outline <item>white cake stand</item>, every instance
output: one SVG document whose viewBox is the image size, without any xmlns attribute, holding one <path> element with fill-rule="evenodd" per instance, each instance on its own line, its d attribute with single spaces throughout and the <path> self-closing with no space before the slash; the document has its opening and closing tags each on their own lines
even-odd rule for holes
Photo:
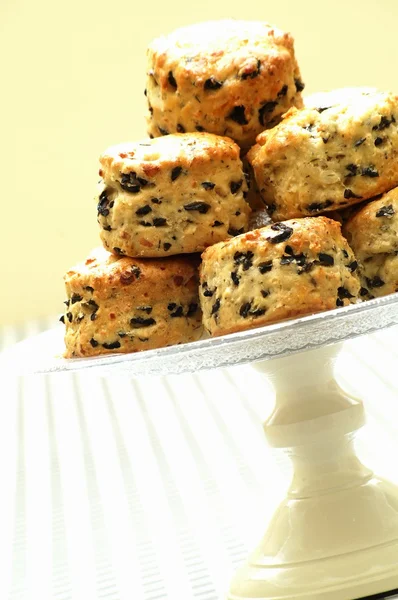
<svg viewBox="0 0 398 600">
<path fill-rule="evenodd" d="M 61 358 L 63 327 L 58 327 L 14 346 L 0 356 L 0 369 L 20 374 L 61 372 L 88 369 L 102 375 L 126 372 L 136 376 L 177 373 L 251 362 L 272 379 L 276 393 L 275 408 L 263 427 L 271 447 L 286 449 L 293 463 L 294 473 L 288 494 L 275 513 L 259 546 L 236 575 L 227 596 L 228 600 L 289 600 L 353 600 L 359 598 L 398 597 L 398 487 L 374 474 L 359 461 L 353 445 L 355 432 L 365 424 L 363 401 L 344 392 L 333 378 L 333 364 L 344 340 L 398 324 L 398 294 L 356 305 L 249 331 L 164 349 L 129 355 L 110 355 L 99 358 L 66 360 Z"/>
</svg>

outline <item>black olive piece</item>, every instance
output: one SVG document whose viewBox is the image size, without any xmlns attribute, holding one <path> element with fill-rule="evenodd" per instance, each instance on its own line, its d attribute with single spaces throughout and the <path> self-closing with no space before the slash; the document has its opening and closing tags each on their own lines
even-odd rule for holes
<svg viewBox="0 0 398 600">
<path fill-rule="evenodd" d="M 100 343 L 93 338 L 91 338 L 90 341 L 91 346 L 93 347 L 97 347 L 99 344 Z"/>
<path fill-rule="evenodd" d="M 242 304 L 239 311 L 240 316 L 244 317 L 242 318 L 247 318 L 249 314 L 251 308 L 252 302 L 247 302 L 243 304 Z"/>
<path fill-rule="evenodd" d="M 170 243 L 165 242 L 164 244 L 163 242 L 163 249 L 166 251 L 168 251 L 171 247 L 172 244 Z"/>
<path fill-rule="evenodd" d="M 153 219 L 153 225 L 156 227 L 161 227 L 167 225 L 167 221 L 165 218 L 157 217 Z"/>
<path fill-rule="evenodd" d="M 244 227 L 237 229 L 230 227 L 228 230 L 227 234 L 234 237 L 242 234 L 243 232 L 244 234 Z"/>
<path fill-rule="evenodd" d="M 109 225 L 105 225 L 104 227 L 103 225 L 103 230 L 107 231 L 109 231 L 107 232 L 112 231 L 112 227 Z"/>
<path fill-rule="evenodd" d="M 354 176 L 358 174 L 358 169 L 357 165 L 353 164 L 349 164 L 345 167 L 348 172 L 349 172 L 349 176 Z"/>
<path fill-rule="evenodd" d="M 64 303 L 68 308 L 70 304 L 70 300 L 66 300 L 65 302 L 64 300 Z"/>
<path fill-rule="evenodd" d="M 261 274 L 267 273 L 268 272 L 272 270 L 273 266 L 273 262 L 272 260 L 268 260 L 270 261 L 263 262 L 258 265 L 258 268 Z"/>
<path fill-rule="evenodd" d="M 198 304 L 196 303 L 190 303 L 188 309 L 186 316 L 189 317 L 193 316 L 197 311 L 198 309 Z"/>
<path fill-rule="evenodd" d="M 377 147 L 381 145 L 384 141 L 384 138 L 380 137 L 376 137 L 374 141 L 374 145 Z"/>
<path fill-rule="evenodd" d="M 204 127 L 198 125 L 195 127 L 196 131 L 200 132 L 204 132 L 205 131 Z"/>
<path fill-rule="evenodd" d="M 241 213 L 239 210 L 235 212 L 235 216 L 240 216 L 241 214 Z"/>
<path fill-rule="evenodd" d="M 251 251 L 243 252 L 236 251 L 234 255 L 234 261 L 236 265 L 242 265 L 242 270 L 247 271 L 252 265 L 252 260 L 255 254 Z"/>
<path fill-rule="evenodd" d="M 204 90 L 211 91 L 217 90 L 222 87 L 223 83 L 219 81 L 212 77 L 207 79 L 206 79 L 204 83 Z"/>
<path fill-rule="evenodd" d="M 90 292 L 92 293 L 94 292 L 94 288 L 91 286 L 87 286 L 86 285 L 85 290 Z"/>
<path fill-rule="evenodd" d="M 268 297 L 270 292 L 266 290 L 261 290 L 261 294 L 263 298 L 264 298 Z"/>
<path fill-rule="evenodd" d="M 385 283 L 379 276 L 375 276 L 375 277 L 371 279 L 367 278 L 366 279 L 369 289 L 382 287 Z"/>
<path fill-rule="evenodd" d="M 102 346 L 106 349 L 110 350 L 120 348 L 121 346 L 120 342 L 117 339 L 117 341 L 109 343 L 103 343 Z"/>
<path fill-rule="evenodd" d="M 390 205 L 380 208 L 376 213 L 376 217 L 381 218 L 379 217 L 384 217 L 391 218 L 395 215 L 395 211 L 393 206 L 391 203 Z"/>
<path fill-rule="evenodd" d="M 135 328 L 146 327 L 153 325 L 156 323 L 155 319 L 151 318 L 137 317 L 133 317 L 130 321 L 131 326 Z"/>
<path fill-rule="evenodd" d="M 215 187 L 215 183 L 207 181 L 203 182 L 202 181 L 201 185 L 206 191 L 211 190 Z"/>
<path fill-rule="evenodd" d="M 366 140 L 366 138 L 361 138 L 354 143 L 354 147 L 358 147 L 362 145 Z"/>
<path fill-rule="evenodd" d="M 344 248 L 342 251 L 344 257 L 347 258 L 348 258 L 349 254 L 348 253 Z"/>
<path fill-rule="evenodd" d="M 92 321 L 96 320 L 97 316 L 97 313 L 95 312 L 93 312 L 90 317 L 91 322 Z"/>
<path fill-rule="evenodd" d="M 347 267 L 352 273 L 356 271 L 358 267 L 358 262 L 354 260 L 354 261 L 347 265 Z"/>
<path fill-rule="evenodd" d="M 273 204 L 267 205 L 267 210 L 270 215 L 272 215 L 277 209 L 277 207 L 275 203 L 271 203 Z"/>
<path fill-rule="evenodd" d="M 152 226 L 151 222 L 145 221 L 139 221 L 139 224 L 145 227 L 150 227 Z"/>
<path fill-rule="evenodd" d="M 168 76 L 168 82 L 173 88 L 177 89 L 177 83 L 172 72 L 173 71 L 169 71 Z"/>
<path fill-rule="evenodd" d="M 249 72 L 246 72 L 241 75 L 241 78 L 242 80 L 253 79 L 259 75 L 260 74 L 261 66 L 261 62 L 258 58 L 257 61 L 256 69 Z"/>
<path fill-rule="evenodd" d="M 178 306 L 175 311 L 170 314 L 170 317 L 174 318 L 175 317 L 179 317 L 183 316 L 183 308 L 182 306 Z"/>
<path fill-rule="evenodd" d="M 240 278 L 237 273 L 238 272 L 233 271 L 232 273 L 231 271 L 231 278 L 235 286 L 238 286 L 239 284 Z"/>
<path fill-rule="evenodd" d="M 79 302 L 84 298 L 81 295 L 77 294 L 73 294 L 71 298 L 71 303 L 74 304 L 77 302 Z"/>
<path fill-rule="evenodd" d="M 310 124 L 305 126 L 302 128 L 308 131 L 311 132 L 315 129 L 315 125 L 314 124 Z"/>
<path fill-rule="evenodd" d="M 338 290 L 338 297 L 341 299 L 350 299 L 354 297 L 345 287 L 339 287 Z"/>
<path fill-rule="evenodd" d="M 141 185 L 136 176 L 136 172 L 130 172 L 125 174 L 121 173 L 121 178 L 120 185 L 123 190 L 132 193 L 139 193 L 141 189 Z"/>
<path fill-rule="evenodd" d="M 148 314 L 150 314 L 152 311 L 153 307 L 151 306 L 141 306 L 137 307 L 137 310 L 140 310 L 146 312 Z"/>
<path fill-rule="evenodd" d="M 328 254 L 324 253 L 319 253 L 318 256 L 319 261 L 322 266 L 333 266 L 334 264 L 334 257 Z"/>
<path fill-rule="evenodd" d="M 288 91 L 288 85 L 285 84 L 278 93 L 277 96 L 279 98 L 286 96 L 286 95 Z"/>
<path fill-rule="evenodd" d="M 326 202 L 320 203 L 313 203 L 309 204 L 307 208 L 311 212 L 319 212 L 326 209 L 331 206 L 333 205 L 333 201 L 329 200 L 324 201 Z"/>
<path fill-rule="evenodd" d="M 347 188 L 344 191 L 344 198 L 347 199 L 353 198 L 354 199 L 360 199 L 363 197 L 354 193 L 351 189 Z"/>
<path fill-rule="evenodd" d="M 324 107 L 317 107 L 316 109 L 320 114 L 327 110 L 328 110 L 333 107 L 329 106 L 326 106 Z"/>
<path fill-rule="evenodd" d="M 128 335 L 124 332 L 118 332 L 117 335 L 122 338 L 126 337 Z"/>
<path fill-rule="evenodd" d="M 268 101 L 261 106 L 258 112 L 258 116 L 260 124 L 263 126 L 267 125 L 266 124 L 266 115 L 267 115 L 271 114 L 278 103 L 276 102 L 278 101 Z"/>
<path fill-rule="evenodd" d="M 146 342 L 150 339 L 149 338 L 139 337 L 138 339 L 142 342 Z"/>
<path fill-rule="evenodd" d="M 212 225 L 213 228 L 216 227 L 222 226 L 224 223 L 217 220 L 215 220 Z"/>
<path fill-rule="evenodd" d="M 147 96 L 147 90 L 145 87 L 144 92 L 144 96 Z"/>
<path fill-rule="evenodd" d="M 185 133 L 186 131 L 184 127 L 180 124 L 177 124 L 177 132 L 180 133 Z"/>
<path fill-rule="evenodd" d="M 395 119 L 393 115 L 392 115 L 390 120 L 386 116 L 382 116 L 380 121 L 378 125 L 375 125 L 372 129 L 375 131 L 381 131 L 387 128 L 393 123 L 395 123 Z"/>
<path fill-rule="evenodd" d="M 181 166 L 177 166 L 173 168 L 171 172 L 171 181 L 173 182 L 181 175 L 182 171 L 182 167 Z"/>
<path fill-rule="evenodd" d="M 65 323 L 65 317 L 66 316 L 62 315 L 61 316 L 59 319 L 59 321 L 63 323 L 64 325 Z"/>
<path fill-rule="evenodd" d="M 299 79 L 296 78 L 295 81 L 296 91 L 298 92 L 302 92 L 304 90 L 305 86 L 304 82 L 303 82 Z"/>
<path fill-rule="evenodd" d="M 139 216 L 142 216 L 152 212 L 152 208 L 148 205 L 145 205 L 137 209 L 135 214 Z"/>
<path fill-rule="evenodd" d="M 105 217 L 109 215 L 108 203 L 108 199 L 106 191 L 105 190 L 100 194 L 99 199 L 99 201 L 97 205 L 97 209 L 98 215 L 101 215 Z"/>
<path fill-rule="evenodd" d="M 285 255 L 281 258 L 280 263 L 281 265 L 285 265 L 292 264 L 294 261 L 299 266 L 303 267 L 306 261 L 306 257 L 304 254 L 300 254 L 296 255 L 292 254 L 294 255 Z"/>
<path fill-rule="evenodd" d="M 361 287 L 359 293 L 361 297 L 368 295 L 369 292 L 368 292 L 367 288 Z"/>
<path fill-rule="evenodd" d="M 153 115 L 153 107 L 150 105 L 148 105 L 148 109 L 151 115 Z"/>
<path fill-rule="evenodd" d="M 243 180 L 239 180 L 241 181 L 234 181 L 230 182 L 230 189 L 232 194 L 236 194 L 242 186 L 243 182 Z"/>
<path fill-rule="evenodd" d="M 228 118 L 232 120 L 241 125 L 245 125 L 248 124 L 248 120 L 246 119 L 245 112 L 245 108 L 243 105 L 239 105 L 234 107 L 227 117 Z"/>
<path fill-rule="evenodd" d="M 169 311 L 173 311 L 177 306 L 177 304 L 175 303 L 169 303 L 167 307 Z"/>
<path fill-rule="evenodd" d="M 208 297 L 212 297 L 214 293 L 215 292 L 208 289 L 203 292 L 203 296 Z"/>
<path fill-rule="evenodd" d="M 311 271 L 314 265 L 314 261 L 312 261 L 305 264 L 301 267 L 297 269 L 297 274 L 300 275 L 304 273 L 307 273 Z"/>
<path fill-rule="evenodd" d="M 265 314 L 265 309 L 259 309 L 261 308 L 250 311 L 250 315 L 254 317 L 263 316 L 261 315 Z"/>
<path fill-rule="evenodd" d="M 218 297 L 212 307 L 211 314 L 212 315 L 216 314 L 219 310 L 221 302 L 221 301 Z"/>
<path fill-rule="evenodd" d="M 329 137 L 322 137 L 322 139 L 325 144 L 328 143 L 329 139 Z"/>
<path fill-rule="evenodd" d="M 184 205 L 184 209 L 187 211 L 196 211 L 200 213 L 201 214 L 206 214 L 209 210 L 211 207 L 210 205 L 204 202 L 198 201 L 196 201 L 191 203 Z"/>
<path fill-rule="evenodd" d="M 158 125 L 158 129 L 161 135 L 164 136 L 168 135 L 169 133 L 166 129 L 159 126 Z"/>
<path fill-rule="evenodd" d="M 378 172 L 373 165 L 370 165 L 370 166 L 362 168 L 361 175 L 364 176 L 374 178 L 379 177 L 379 173 Z"/>
<path fill-rule="evenodd" d="M 67 312 L 66 314 L 66 318 L 67 317 L 69 322 L 72 322 L 73 316 L 71 312 Z"/>
<path fill-rule="evenodd" d="M 336 306 L 339 307 L 343 307 L 344 305 L 344 301 L 342 299 L 338 298 L 336 300 Z"/>
<path fill-rule="evenodd" d="M 156 197 L 152 198 L 151 197 L 151 202 L 155 204 L 161 204 L 161 200 L 158 198 L 154 198 Z"/>
<path fill-rule="evenodd" d="M 274 244 L 280 243 L 288 240 L 292 236 L 293 232 L 293 228 L 289 227 L 283 223 L 277 223 L 271 226 L 272 231 L 279 231 L 280 233 L 273 237 L 267 237 L 266 240 Z"/>
</svg>

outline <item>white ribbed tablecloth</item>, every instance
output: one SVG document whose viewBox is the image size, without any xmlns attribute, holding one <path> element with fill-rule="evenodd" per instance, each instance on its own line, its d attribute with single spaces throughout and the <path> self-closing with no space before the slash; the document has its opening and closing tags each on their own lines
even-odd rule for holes
<svg viewBox="0 0 398 600">
<path fill-rule="evenodd" d="M 268 520 L 289 482 L 289 465 L 283 455 L 273 455 L 265 443 L 260 423 L 272 407 L 273 393 L 267 381 L 249 365 L 191 375 L 135 379 L 122 376 L 105 379 L 87 374 L 63 374 L 17 378 L 1 373 L 0 432 L 0 599 L 21 600 L 192 600 L 218 600 L 224 597 L 231 575 L 263 533 Z M 394 328 L 346 343 L 337 370 L 342 385 L 364 399 L 368 412 L 368 425 L 357 438 L 361 458 L 378 472 L 398 482 L 398 328 Z M 55 324 L 53 318 L 15 328 L 0 328 L 0 349 Z"/>
</svg>

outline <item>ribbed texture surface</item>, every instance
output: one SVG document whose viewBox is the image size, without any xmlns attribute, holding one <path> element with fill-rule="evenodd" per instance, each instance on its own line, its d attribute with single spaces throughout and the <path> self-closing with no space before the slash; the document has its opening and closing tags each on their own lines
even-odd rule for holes
<svg viewBox="0 0 398 600">
<path fill-rule="evenodd" d="M 0 499 L 0 599 L 81 600 L 101 599 L 116 600 L 217 600 L 223 598 L 231 575 L 262 534 L 269 517 L 288 483 L 289 465 L 280 455 L 272 456 L 263 439 L 261 422 L 272 406 L 272 390 L 260 374 L 248 366 L 189 375 L 131 380 L 125 376 L 103 379 L 83 374 L 26 377 L 18 380 L 2 375 L 0 414 L 0 464 L 2 480 Z M 337 371 L 344 386 L 365 399 L 370 423 L 359 436 L 360 457 L 379 472 L 398 481 L 397 445 L 398 421 L 398 328 L 346 343 Z M 48 320 L 24 328 L 0 330 L 0 349 L 51 325 Z"/>
</svg>

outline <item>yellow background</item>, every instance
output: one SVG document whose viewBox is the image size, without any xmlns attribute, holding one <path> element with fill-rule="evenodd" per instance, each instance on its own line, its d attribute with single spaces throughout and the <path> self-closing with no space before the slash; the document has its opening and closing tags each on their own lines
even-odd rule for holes
<svg viewBox="0 0 398 600">
<path fill-rule="evenodd" d="M 98 241 L 94 196 L 98 177 L 98 156 L 108 145 L 144 136 L 145 132 L 144 114 L 145 46 L 154 37 L 184 24 L 216 18 L 229 17 L 265 20 L 293 33 L 296 40 L 296 51 L 307 92 L 349 85 L 370 85 L 397 91 L 398 44 L 397 40 L 398 0 L 300 0 L 271 1 L 237 0 L 140 0 L 0 0 L 1 112 L 1 232 L 2 250 L 0 254 L 1 288 L 0 324 L 11 323 L 34 317 L 61 312 L 64 295 L 62 276 L 65 270 L 83 258 Z"/>
</svg>

